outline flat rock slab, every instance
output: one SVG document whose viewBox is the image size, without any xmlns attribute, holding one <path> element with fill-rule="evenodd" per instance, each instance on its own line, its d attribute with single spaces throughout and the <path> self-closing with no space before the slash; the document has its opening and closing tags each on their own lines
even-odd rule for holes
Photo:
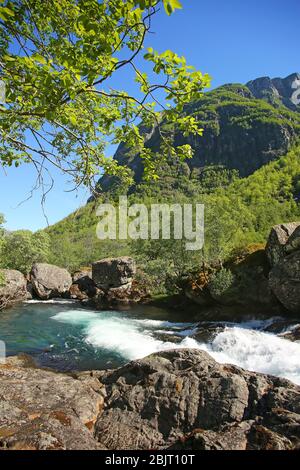
<svg viewBox="0 0 300 470">
<path fill-rule="evenodd" d="M 105 447 L 95 441 L 93 437 L 93 430 L 96 419 L 103 406 L 103 397 L 100 391 L 99 381 L 87 378 L 83 381 L 77 380 L 67 375 L 39 369 L 32 367 L 32 362 L 16 358 L 16 360 L 9 359 L 6 365 L 0 365 L 0 449 L 32 449 L 37 450 L 60 449 L 100 449 Z"/>
</svg>

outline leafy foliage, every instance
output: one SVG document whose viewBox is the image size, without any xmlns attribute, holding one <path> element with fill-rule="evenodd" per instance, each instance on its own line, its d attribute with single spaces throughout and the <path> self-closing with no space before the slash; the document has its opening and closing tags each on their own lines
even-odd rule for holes
<svg viewBox="0 0 300 470">
<path fill-rule="evenodd" d="M 234 276 L 232 272 L 228 269 L 224 268 L 221 268 L 220 270 L 213 274 L 211 278 L 209 283 L 209 287 L 211 294 L 216 296 L 220 296 L 225 293 L 226 293 L 227 290 L 231 288 L 234 282 Z"/>
<path fill-rule="evenodd" d="M 131 243 L 121 240 L 113 240 L 101 241 L 96 238 L 96 228 L 97 220 L 95 212 L 98 203 L 111 200 L 111 195 L 107 194 L 97 201 L 94 201 L 47 230 L 56 249 L 52 251 L 52 262 L 70 267 L 70 259 L 73 270 L 103 257 L 133 254 L 148 278 L 154 292 L 175 291 L 180 284 L 180 279 L 203 266 L 219 266 L 237 250 L 254 243 L 264 243 L 272 225 L 279 223 L 300 220 L 299 202 L 300 198 L 299 184 L 300 178 L 300 147 L 296 147 L 285 156 L 264 166 L 248 177 L 240 179 L 233 175 L 226 178 L 227 173 L 219 173 L 222 177 L 217 179 L 213 170 L 207 173 L 204 181 L 184 179 L 178 185 L 178 177 L 175 172 L 164 176 L 165 185 L 153 184 L 144 182 L 129 198 L 130 203 L 143 203 L 148 205 L 152 202 L 205 203 L 205 243 L 203 251 L 189 252 L 184 249 L 184 240 L 139 240 Z"/>
<path fill-rule="evenodd" d="M 45 262 L 48 260 L 50 252 L 50 239 L 47 233 L 41 231 L 34 233 L 27 230 L 20 230 L 14 232 L 8 233 L 5 235 L 1 252 L 1 267 L 7 269 L 15 269 L 20 271 L 24 274 L 28 274 L 34 262 Z"/>
<path fill-rule="evenodd" d="M 56 0 L 49 1 L 38 0 L 3 0 L 0 7 L 0 77 L 7 85 L 6 105 L 0 107 L 0 160 L 3 165 L 18 165 L 23 162 L 31 162 L 37 168 L 39 184 L 43 185 L 45 172 L 54 165 L 72 177 L 76 185 L 84 184 L 90 186 L 95 175 L 103 168 L 106 173 L 130 180 L 130 172 L 106 155 L 107 142 L 124 143 L 143 152 L 144 140 L 138 125 L 141 120 L 151 127 L 160 125 L 162 111 L 165 122 L 174 122 L 188 134 L 198 134 L 202 132 L 194 118 L 180 114 L 186 102 L 201 97 L 201 92 L 209 83 L 209 77 L 188 66 L 184 58 L 170 51 L 160 53 L 150 49 L 144 52 L 144 42 L 150 30 L 152 22 L 162 3 L 168 15 L 182 6 L 178 0 Z M 115 75 L 128 70 L 137 84 L 136 94 L 130 95 L 126 90 L 112 89 L 111 84 Z M 162 140 L 161 156 L 176 154 L 176 150 L 167 138 Z M 136 60 L 142 54 L 145 65 L 152 64 L 152 72 L 149 76 L 137 67 Z M 190 155 L 190 146 L 178 149 L 182 157 Z M 153 172 L 151 165 L 151 156 L 148 151 L 149 173 Z M 170 103 L 170 108 L 158 103 Z"/>
</svg>

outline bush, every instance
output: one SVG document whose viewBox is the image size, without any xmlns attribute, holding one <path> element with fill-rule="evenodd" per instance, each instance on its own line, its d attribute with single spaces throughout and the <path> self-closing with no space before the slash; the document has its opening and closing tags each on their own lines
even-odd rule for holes
<svg viewBox="0 0 300 470">
<path fill-rule="evenodd" d="M 26 275 L 30 270 L 32 266 L 35 262 L 48 262 L 50 246 L 50 239 L 47 233 L 41 231 L 39 232 L 33 233 L 28 230 L 21 230 L 9 233 L 4 236 L 1 253 L 2 261 L 2 267 L 9 269 L 14 269 L 20 271 Z"/>
<path fill-rule="evenodd" d="M 212 277 L 209 283 L 209 289 L 212 295 L 217 297 L 222 295 L 228 291 L 233 285 L 235 278 L 234 274 L 228 269 L 224 268 L 221 268 L 221 270 L 217 271 Z"/>
</svg>

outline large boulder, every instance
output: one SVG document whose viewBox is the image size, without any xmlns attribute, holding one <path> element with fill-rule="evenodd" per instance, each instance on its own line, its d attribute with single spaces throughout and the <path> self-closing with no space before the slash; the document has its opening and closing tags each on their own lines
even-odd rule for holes
<svg viewBox="0 0 300 470">
<path fill-rule="evenodd" d="M 92 274 L 91 270 L 86 270 L 82 271 L 78 271 L 74 273 L 72 277 L 74 282 L 70 288 L 70 297 L 76 299 L 81 300 L 85 300 L 94 297 L 97 293 L 98 290 L 92 278 Z"/>
<path fill-rule="evenodd" d="M 275 226 L 272 228 L 267 242 L 266 249 L 266 253 L 271 267 L 277 264 L 281 258 L 285 256 L 286 252 L 286 246 L 289 239 L 296 229 L 300 226 L 300 222 L 294 222 L 292 223 L 280 224 Z"/>
<path fill-rule="evenodd" d="M 297 250 L 300 250 L 300 223 L 299 225 L 293 232 L 290 236 L 285 246 L 285 250 L 286 254 L 289 254 Z"/>
<path fill-rule="evenodd" d="M 111 258 L 107 258 L 93 263 L 92 268 L 92 276 L 93 280 L 98 288 L 106 290 L 112 288 L 117 288 L 123 286 L 129 287 L 133 280 L 134 276 L 136 272 L 136 265 L 134 260 L 130 257 L 123 256 L 125 257 Z"/>
<path fill-rule="evenodd" d="M 62 296 L 68 292 L 72 283 L 72 278 L 69 272 L 65 269 L 52 265 L 44 263 L 37 263 L 33 265 L 31 272 L 31 281 L 33 289 L 36 294 L 41 300 L 46 300 L 50 298 Z"/>
<path fill-rule="evenodd" d="M 25 300 L 27 297 L 27 282 L 24 276 L 21 272 L 14 270 L 0 270 L 0 309 L 11 305 L 11 304 Z"/>
<path fill-rule="evenodd" d="M 286 309 L 294 313 L 300 314 L 300 250 L 291 253 L 291 254 L 281 259 L 271 270 L 269 276 L 269 283 L 272 290 L 278 299 Z"/>
<path fill-rule="evenodd" d="M 103 406 L 103 397 L 101 393 L 101 386 L 97 380 L 88 377 L 84 380 L 76 380 L 69 376 L 35 368 L 26 358 L 8 358 L 7 363 L 0 366 L 0 447 L 6 449 L 39 450 L 90 450 L 103 449 L 104 447 L 95 441 L 92 433 L 96 419 Z"/>
<path fill-rule="evenodd" d="M 154 354 L 140 360 L 134 361 L 116 370 L 95 372 L 95 376 L 105 385 L 106 393 L 105 408 L 98 418 L 95 427 L 95 437 L 110 450 L 124 449 L 128 450 L 143 449 L 180 449 L 184 447 L 191 449 L 224 449 L 228 450 L 261 449 L 293 449 L 300 445 L 300 388 L 287 380 L 246 371 L 238 367 L 226 364 L 220 365 L 205 352 L 191 349 L 180 349 Z"/>
<path fill-rule="evenodd" d="M 246 371 L 233 365 L 219 364 L 205 352 L 191 349 L 179 349 L 151 355 L 143 359 L 134 361 L 116 370 L 80 372 L 71 376 L 35 368 L 28 358 L 8 358 L 7 363 L 0 366 L 0 446 L 5 449 L 107 449 L 111 450 L 188 449 L 215 449 L 234 450 L 257 449 L 297 449 L 300 441 L 300 388 L 287 380 Z"/>
</svg>

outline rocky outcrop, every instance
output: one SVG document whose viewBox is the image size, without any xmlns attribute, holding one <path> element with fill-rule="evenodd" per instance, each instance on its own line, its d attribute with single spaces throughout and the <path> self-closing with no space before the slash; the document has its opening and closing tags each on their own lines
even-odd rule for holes
<svg viewBox="0 0 300 470">
<path fill-rule="evenodd" d="M 300 222 L 296 222 L 292 223 L 282 224 L 277 225 L 272 228 L 267 242 L 266 248 L 266 252 L 271 268 L 275 265 L 285 256 L 287 243 L 291 236 L 300 225 Z"/>
<path fill-rule="evenodd" d="M 144 301 L 149 297 L 149 293 L 146 287 L 142 285 L 134 279 L 132 282 L 119 287 L 111 288 L 105 291 L 97 288 L 97 293 L 91 300 L 90 304 L 96 308 L 101 309 L 122 309 L 125 307 Z"/>
<path fill-rule="evenodd" d="M 198 276 L 188 281 L 188 285 L 184 287 L 186 297 L 204 308 L 218 305 L 239 309 L 240 313 L 246 308 L 252 312 L 274 315 L 281 313 L 282 307 L 272 291 L 269 282 L 269 274 L 270 268 L 264 247 L 264 245 L 252 244 L 232 255 L 231 259 L 227 260 L 222 268 L 219 267 L 215 269 L 210 268 L 205 271 L 200 272 Z"/>
<path fill-rule="evenodd" d="M 203 167 L 213 165 L 221 165 L 229 169 L 236 169 L 242 177 L 249 175 L 267 163 L 286 154 L 299 135 L 299 123 L 300 100 L 300 75 L 296 73 L 284 79 L 272 79 L 265 77 L 250 82 L 246 85 L 236 84 L 227 84 L 207 93 L 199 100 L 189 104 L 185 108 L 184 113 L 189 115 L 198 116 L 204 129 L 204 136 L 185 136 L 178 130 L 162 125 L 163 130 L 173 143 L 175 147 L 186 144 L 191 145 L 194 157 L 187 161 L 184 166 L 180 165 L 174 179 L 174 188 L 178 183 L 178 176 L 201 176 Z M 128 148 L 121 142 L 113 158 L 121 165 L 126 165 L 132 170 L 135 181 L 138 185 L 142 181 L 144 166 L 138 149 Z M 157 126 L 151 129 L 141 123 L 140 130 L 145 142 L 145 146 L 155 152 L 159 152 L 161 141 L 161 134 Z M 103 175 L 99 181 L 99 192 L 107 191 L 120 182 L 116 176 Z M 175 167 L 174 158 L 167 174 L 163 173 L 164 164 L 158 171 L 159 175 L 164 179 L 164 174 L 168 175 L 169 180 Z"/>
<path fill-rule="evenodd" d="M 96 295 L 98 290 L 93 280 L 91 271 L 76 271 L 73 276 L 73 283 L 70 289 L 70 297 L 75 299 L 82 300 L 88 299 Z"/>
<path fill-rule="evenodd" d="M 72 284 L 72 278 L 67 270 L 56 266 L 44 263 L 37 263 L 33 265 L 31 272 L 31 281 L 33 289 L 35 293 L 40 299 L 45 300 L 55 297 L 59 297 L 67 294 Z"/>
<path fill-rule="evenodd" d="M 113 258 L 108 258 L 95 262 L 92 266 L 92 278 L 95 283 L 100 289 L 107 290 L 111 288 L 118 288 L 122 286 L 127 286 L 128 288 L 131 284 L 134 276 L 136 272 L 136 267 L 135 262 L 132 258 L 123 256 L 125 257 Z"/>
<path fill-rule="evenodd" d="M 50 450 L 103 449 L 102 445 L 96 442 L 93 437 L 93 429 L 95 421 L 103 406 L 103 397 L 101 393 L 101 384 L 95 379 L 76 380 L 70 376 L 34 368 L 32 363 L 26 358 L 8 359 L 6 365 L 0 365 L 0 449 Z"/>
<path fill-rule="evenodd" d="M 116 370 L 83 372 L 70 376 L 34 368 L 27 358 L 24 364 L 19 357 L 0 367 L 0 447 L 7 449 L 124 449 L 128 450 L 143 449 L 219 449 L 230 450 L 261 449 L 294 449 L 300 446 L 300 388 L 286 380 L 246 371 L 235 366 L 218 364 L 206 352 L 190 349 L 181 349 L 154 354 L 128 364 Z"/>
<path fill-rule="evenodd" d="M 298 314 L 300 313 L 300 250 L 281 259 L 273 268 L 270 273 L 269 278 L 270 287 L 278 299 L 288 311 Z"/>
<path fill-rule="evenodd" d="M 265 100 L 272 104 L 280 103 L 294 111 L 300 111 L 300 73 L 294 73 L 283 79 L 279 78 L 261 77 L 247 83 L 247 86 L 256 98 Z"/>
<path fill-rule="evenodd" d="M 271 231 L 267 244 L 266 251 L 270 264 L 272 268 L 269 274 L 269 283 L 271 290 L 284 307 L 291 312 L 298 314 L 300 313 L 300 222 L 285 224 L 274 226 Z"/>
<path fill-rule="evenodd" d="M 144 359 L 132 362 L 117 370 L 100 373 L 99 378 L 106 388 L 105 408 L 96 423 L 94 436 L 110 449 L 159 449 L 168 448 L 179 449 L 185 446 L 194 449 L 216 448 L 229 449 L 292 449 L 300 444 L 300 388 L 286 380 L 245 371 L 237 367 L 228 365 L 220 365 L 204 352 L 190 349 L 163 352 L 149 356 Z"/>
<path fill-rule="evenodd" d="M 1 277 L 0 288 L 0 309 L 7 307 L 17 302 L 24 301 L 27 297 L 27 285 L 26 280 L 24 276 L 21 272 L 14 270 L 0 270 Z"/>
</svg>

